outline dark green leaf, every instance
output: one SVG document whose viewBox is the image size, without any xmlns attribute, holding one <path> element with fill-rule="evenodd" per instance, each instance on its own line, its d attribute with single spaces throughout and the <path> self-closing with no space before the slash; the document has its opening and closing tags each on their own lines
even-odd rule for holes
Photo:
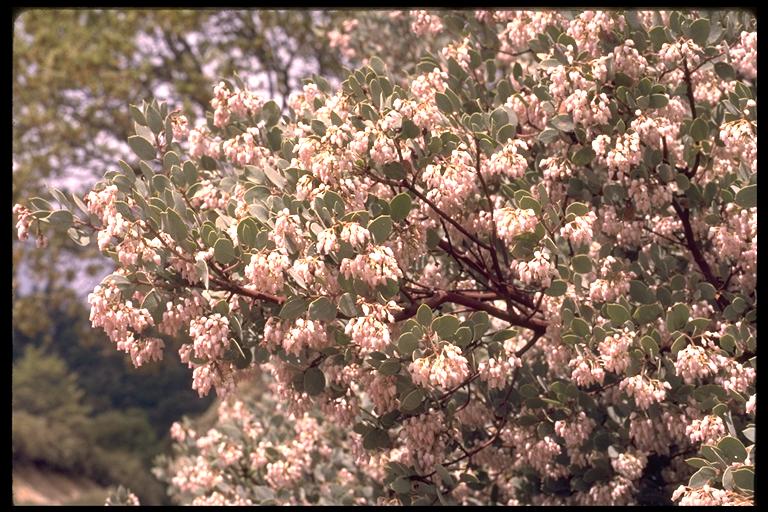
<svg viewBox="0 0 768 512">
<path fill-rule="evenodd" d="M 607 304 L 606 308 L 609 316 L 612 321 L 617 325 L 621 325 L 625 322 L 630 319 L 630 314 L 623 305 L 617 304 Z"/>
<path fill-rule="evenodd" d="M 71 212 L 67 210 L 58 210 L 50 213 L 46 218 L 49 223 L 58 230 L 62 231 L 71 228 L 74 218 Z"/>
<path fill-rule="evenodd" d="M 435 101 L 438 108 L 441 112 L 449 114 L 453 111 L 453 105 L 450 100 L 445 94 L 436 91 L 435 96 Z"/>
<path fill-rule="evenodd" d="M 702 47 L 705 46 L 710 33 L 710 21 L 705 18 L 699 18 L 692 23 L 689 30 L 691 39 L 698 45 Z"/>
<path fill-rule="evenodd" d="M 719 62 L 714 64 L 714 69 L 716 73 L 721 79 L 726 80 L 731 80 L 735 78 L 735 73 L 732 67 L 728 64 L 724 62 Z"/>
<path fill-rule="evenodd" d="M 283 305 L 279 313 L 279 318 L 286 320 L 294 320 L 303 314 L 307 309 L 307 301 L 303 298 L 298 296 L 294 296 L 287 299 Z"/>
<path fill-rule="evenodd" d="M 410 355 L 418 348 L 419 344 L 419 340 L 413 333 L 409 332 L 405 332 L 398 338 L 397 345 L 399 351 L 404 355 Z"/>
<path fill-rule="evenodd" d="M 567 289 L 567 283 L 562 280 L 554 280 L 550 285 L 550 287 L 545 291 L 546 295 L 555 297 L 560 296 L 566 293 Z"/>
<path fill-rule="evenodd" d="M 452 315 L 445 315 L 437 318 L 431 323 L 431 329 L 442 339 L 449 339 L 454 335 L 460 324 L 459 319 Z"/>
<path fill-rule="evenodd" d="M 416 318 L 419 323 L 425 327 L 430 325 L 432 321 L 432 311 L 430 307 L 425 304 L 421 304 L 418 309 L 416 314 Z"/>
<path fill-rule="evenodd" d="M 412 207 L 412 201 L 410 196 L 406 193 L 400 193 L 390 201 L 390 212 L 392 220 L 399 222 L 406 219 Z"/>
<path fill-rule="evenodd" d="M 708 132 L 708 128 L 707 124 L 704 120 L 700 118 L 696 118 L 691 125 L 690 130 L 690 134 L 696 142 L 704 140 L 707 136 Z"/>
<path fill-rule="evenodd" d="M 318 367 L 311 367 L 305 372 L 303 381 L 304 385 L 304 391 L 306 392 L 311 396 L 319 395 L 325 389 L 326 381 L 323 373 Z"/>
<path fill-rule="evenodd" d="M 541 206 L 539 202 L 534 198 L 530 196 L 524 196 L 518 202 L 520 209 L 529 209 L 533 210 L 536 215 L 541 215 Z"/>
<path fill-rule="evenodd" d="M 575 202 L 568 205 L 565 212 L 566 217 L 571 214 L 579 217 L 584 216 L 588 214 L 590 210 L 586 204 L 578 202 Z"/>
<path fill-rule="evenodd" d="M 685 304 L 679 303 L 676 304 L 668 311 L 666 319 L 667 327 L 670 332 L 682 329 L 687 323 L 690 316 L 690 312 L 688 308 Z"/>
<path fill-rule="evenodd" d="M 657 109 L 666 107 L 669 103 L 669 98 L 664 94 L 651 94 L 649 97 L 649 107 L 652 108 Z"/>
<path fill-rule="evenodd" d="M 551 120 L 551 125 L 555 128 L 561 131 L 566 132 L 572 132 L 574 128 L 574 124 L 572 119 L 570 115 L 563 114 L 555 117 Z"/>
<path fill-rule="evenodd" d="M 685 459 L 685 462 L 689 465 L 695 468 L 700 468 L 705 466 L 709 466 L 710 462 L 705 459 L 699 458 L 693 457 L 695 458 L 691 458 Z"/>
<path fill-rule="evenodd" d="M 715 469 L 708 466 L 705 466 L 700 468 L 697 472 L 692 475 L 689 481 L 689 486 L 696 488 L 701 487 L 706 484 L 710 482 L 717 476 L 717 472 Z"/>
<path fill-rule="evenodd" d="M 336 317 L 336 306 L 331 300 L 326 297 L 320 297 L 312 302 L 309 306 L 308 311 L 310 319 L 328 322 L 333 321 Z"/>
<path fill-rule="evenodd" d="M 404 166 L 399 162 L 387 162 L 383 167 L 384 176 L 394 179 L 400 180 L 406 177 L 406 172 Z M 435 140 L 440 140 L 438 139 L 432 139 Z"/>
<path fill-rule="evenodd" d="M 742 208 L 749 208 L 756 207 L 757 201 L 757 194 L 756 185 L 750 185 L 741 189 L 736 193 L 735 200 L 736 204 Z"/>
<path fill-rule="evenodd" d="M 163 230 L 171 235 L 174 240 L 177 244 L 186 239 L 188 232 L 187 226 L 177 212 L 169 208 L 164 216 L 167 221 L 164 224 Z"/>
<path fill-rule="evenodd" d="M 590 164 L 596 155 L 594 151 L 591 147 L 585 146 L 580 149 L 575 153 L 571 159 L 574 164 L 584 166 Z"/>
<path fill-rule="evenodd" d="M 380 244 L 384 242 L 389 236 L 393 228 L 392 218 L 388 215 L 381 215 L 369 224 L 368 229 L 372 236 L 375 243 Z"/>
<path fill-rule="evenodd" d="M 656 341 L 652 337 L 648 336 L 644 336 L 641 340 L 641 345 L 646 353 L 653 358 L 657 356 L 659 352 L 659 347 Z"/>
<path fill-rule="evenodd" d="M 420 388 L 416 388 L 411 391 L 401 400 L 400 409 L 404 412 L 410 412 L 416 410 L 420 405 L 424 398 L 424 392 Z"/>
<path fill-rule="evenodd" d="M 649 31 L 649 35 L 655 51 L 659 51 L 664 43 L 668 42 L 667 36 L 663 27 L 661 26 L 653 26 Z"/>
<path fill-rule="evenodd" d="M 743 468 L 732 470 L 732 474 L 734 485 L 739 488 L 745 490 L 750 491 L 754 491 L 754 473 L 753 469 Z"/>
<path fill-rule="evenodd" d="M 586 255 L 577 255 L 572 258 L 571 263 L 572 267 L 575 272 L 583 274 L 589 273 L 592 269 L 592 263 L 590 257 Z"/>
<path fill-rule="evenodd" d="M 473 331 L 467 326 L 463 326 L 457 329 L 452 339 L 453 343 L 462 348 L 466 347 L 472 340 L 473 336 Z"/>
<path fill-rule="evenodd" d="M 378 372 L 383 375 L 396 375 L 400 371 L 401 367 L 401 363 L 396 360 L 387 360 L 382 363 L 378 368 Z"/>
<path fill-rule="evenodd" d="M 348 317 L 354 317 L 358 315 L 356 304 L 354 296 L 350 293 L 345 293 L 340 297 L 338 307 L 342 314 L 346 315 Z"/>
<path fill-rule="evenodd" d="M 730 436 L 726 436 L 719 441 L 717 446 L 727 463 L 743 463 L 747 457 L 747 453 L 745 447 L 737 438 Z"/>
<path fill-rule="evenodd" d="M 510 124 L 506 124 L 499 129 L 496 135 L 496 139 L 502 144 L 509 140 L 514 138 L 516 134 L 516 127 Z"/>
<path fill-rule="evenodd" d="M 455 480 L 452 475 L 448 472 L 444 466 L 440 464 L 435 465 L 435 470 L 440 477 L 443 481 L 449 488 L 453 488 L 456 484 Z"/>
<path fill-rule="evenodd" d="M 638 280 L 630 280 L 630 296 L 633 300 L 642 304 L 653 304 L 657 301 L 655 295 L 646 284 Z"/>
<path fill-rule="evenodd" d="M 232 242 L 229 238 L 219 238 L 214 245 L 214 258 L 220 263 L 226 265 L 233 261 L 235 258 L 234 246 Z"/>
<path fill-rule="evenodd" d="M 574 318 L 571 324 L 571 329 L 575 334 L 584 338 L 588 337 L 590 331 L 588 323 L 584 320 L 580 318 Z"/>
<path fill-rule="evenodd" d="M 373 450 L 390 447 L 390 439 L 386 431 L 381 429 L 372 429 L 363 437 L 363 447 L 367 450 Z M 409 488 L 410 490 L 410 483 Z"/>
<path fill-rule="evenodd" d="M 393 481 L 390 485 L 393 491 L 399 494 L 406 494 L 410 492 L 412 488 L 411 482 L 409 478 L 402 476 L 400 476 Z"/>
</svg>

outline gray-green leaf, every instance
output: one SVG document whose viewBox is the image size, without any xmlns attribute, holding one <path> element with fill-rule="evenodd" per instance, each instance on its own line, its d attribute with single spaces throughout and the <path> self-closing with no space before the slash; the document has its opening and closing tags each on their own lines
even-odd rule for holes
<svg viewBox="0 0 768 512">
<path fill-rule="evenodd" d="M 134 153 L 142 160 L 153 160 L 156 156 L 156 148 L 146 139 L 138 135 L 128 137 L 128 143 Z"/>
</svg>

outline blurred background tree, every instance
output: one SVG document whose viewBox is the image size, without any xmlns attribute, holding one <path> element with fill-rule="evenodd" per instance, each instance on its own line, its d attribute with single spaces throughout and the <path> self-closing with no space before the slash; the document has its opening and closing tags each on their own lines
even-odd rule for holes
<svg viewBox="0 0 768 512">
<path fill-rule="evenodd" d="M 324 36 L 328 27 L 342 14 L 316 11 L 92 10 L 26 10 L 17 17 L 14 27 L 13 70 L 13 202 L 37 195 L 46 184 L 74 191 L 85 191 L 103 169 L 117 165 L 112 159 L 116 152 L 130 162 L 132 157 L 125 141 L 133 130 L 128 105 L 156 95 L 192 116 L 200 116 L 210 100 L 212 86 L 219 77 L 231 76 L 235 70 L 249 79 L 250 86 L 276 97 L 285 96 L 300 85 L 300 77 L 315 73 L 330 77 L 339 75 L 342 66 Z M 101 271 L 100 266 L 86 267 L 51 265 L 51 261 L 78 259 L 103 264 L 103 260 L 63 239 L 51 241 L 49 249 L 28 254 L 19 243 L 14 252 L 14 288 L 16 288 L 20 261 L 34 277 L 35 289 L 50 289 L 75 279 L 79 270 Z"/>
<path fill-rule="evenodd" d="M 145 411 L 138 408 L 112 409 L 97 414 L 87 401 L 88 394 L 78 384 L 77 374 L 73 373 L 59 356 L 45 353 L 41 348 L 29 345 L 13 367 L 13 395 L 12 442 L 14 463 L 33 465 L 45 469 L 81 475 L 98 484 L 106 486 L 118 481 L 132 482 L 150 502 L 159 503 L 164 500 L 164 487 L 149 475 L 144 468 L 164 446 L 150 423 Z"/>
</svg>

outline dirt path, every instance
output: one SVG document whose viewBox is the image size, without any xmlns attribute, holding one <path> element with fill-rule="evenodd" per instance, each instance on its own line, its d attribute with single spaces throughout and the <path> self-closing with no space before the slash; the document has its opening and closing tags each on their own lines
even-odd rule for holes
<svg viewBox="0 0 768 512">
<path fill-rule="evenodd" d="M 67 474 L 37 468 L 33 466 L 26 466 L 14 465 L 12 472 L 13 486 L 13 500 L 16 505 L 59 505 L 76 503 L 81 504 L 103 505 L 107 494 L 107 489 L 98 485 L 87 479 Z"/>
</svg>

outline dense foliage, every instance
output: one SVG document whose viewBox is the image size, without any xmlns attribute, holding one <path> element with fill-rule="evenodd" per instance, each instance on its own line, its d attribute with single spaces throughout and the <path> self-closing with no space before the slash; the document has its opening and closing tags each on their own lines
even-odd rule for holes
<svg viewBox="0 0 768 512">
<path fill-rule="evenodd" d="M 408 67 L 374 55 L 336 88 L 317 75 L 290 99 L 287 115 L 238 79 L 217 84 L 205 122 L 192 128 L 185 115 L 156 100 L 131 107 L 136 132 L 127 141 L 139 160 L 138 172 L 123 160 L 83 199 L 54 191 L 58 207 L 39 197 L 17 207 L 19 238 L 65 229 L 78 244 L 96 243 L 118 266 L 89 296 L 93 327 L 101 327 L 137 367 L 176 351 L 193 372 L 192 387 L 201 394 L 244 395 L 221 405 L 219 424 L 202 435 L 176 424 L 177 456 L 159 471 L 180 501 L 193 503 L 338 502 L 342 496 L 357 502 L 401 503 L 614 504 L 678 502 L 704 504 L 750 503 L 753 491 L 756 325 L 756 20 L 746 12 L 484 12 L 394 14 L 423 39 L 440 45 Z M 328 36 L 341 48 L 355 41 L 338 33 Z"/>
<path fill-rule="evenodd" d="M 42 194 L 51 183 L 79 194 L 86 189 L 118 154 L 127 159 L 131 149 L 123 141 L 134 132 L 127 104 L 162 90 L 188 112 L 202 113 L 208 101 L 211 79 L 236 69 L 264 87 L 285 96 L 300 85 L 298 72 L 314 71 L 330 77 L 341 72 L 335 49 L 327 49 L 324 26 L 334 21 L 335 13 L 302 11 L 234 11 L 29 9 L 21 12 L 14 22 L 13 69 L 13 201 Z M 44 443 L 36 443 L 24 425 L 24 413 L 14 404 L 14 464 L 28 462 L 83 474 L 82 465 L 102 483 L 122 482 L 137 490 L 143 504 L 160 504 L 164 497 L 158 482 L 146 482 L 153 456 L 165 448 L 169 426 L 182 415 L 204 411 L 212 400 L 199 400 L 187 384 L 189 372 L 175 357 L 134 372 L 129 358 L 110 349 L 106 335 L 88 327 L 88 310 L 82 305 L 87 290 L 115 265 L 92 247 L 77 245 L 63 233 L 49 237 L 45 247 L 13 241 L 13 360 L 17 363 L 29 346 L 39 347 L 44 355 L 59 358 L 76 375 L 83 402 L 92 410 L 82 428 L 65 430 L 73 439 L 49 436 L 63 446 L 89 439 L 89 421 L 105 413 L 114 418 L 127 409 L 147 417 L 150 429 L 164 441 L 147 443 L 138 451 L 119 442 L 131 435 L 132 421 L 112 423 L 116 442 L 104 443 L 102 455 L 110 456 L 109 463 L 79 463 L 76 456 L 62 459 Z M 52 394 L 63 404 L 74 397 L 58 392 Z M 131 471 L 100 470 L 106 466 L 127 468 Z"/>
</svg>

